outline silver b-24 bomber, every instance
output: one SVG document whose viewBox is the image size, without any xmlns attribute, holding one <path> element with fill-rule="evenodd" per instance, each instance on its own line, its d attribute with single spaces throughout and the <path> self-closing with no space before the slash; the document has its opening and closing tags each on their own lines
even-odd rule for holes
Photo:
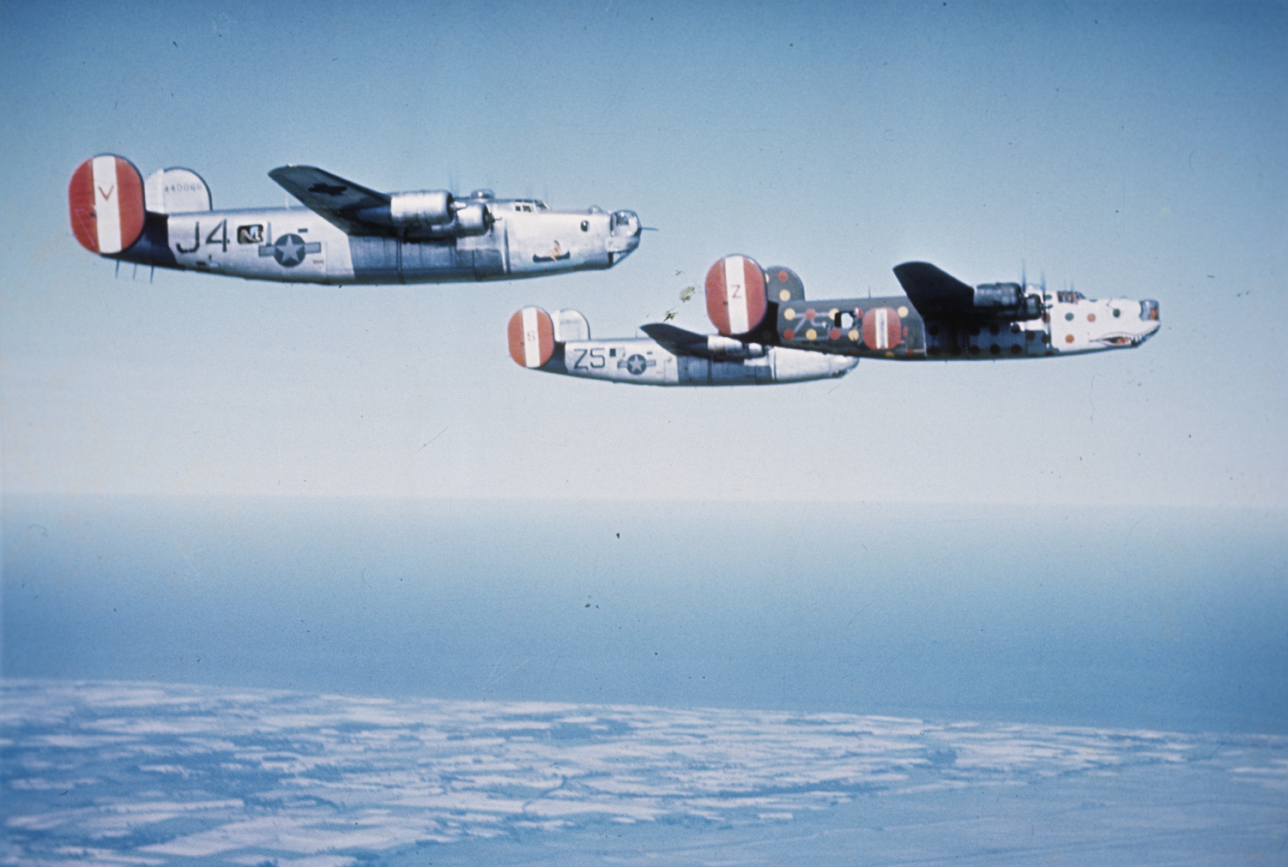
<svg viewBox="0 0 1288 867">
<path fill-rule="evenodd" d="M 618 382 L 677 386 L 763 384 L 797 382 L 843 376 L 863 358 L 906 360 L 988 360 L 1058 356 L 1137 346 L 1159 330 L 1159 305 L 1153 300 L 1092 300 L 1073 290 L 1048 292 L 1045 286 L 1022 283 L 965 284 L 927 262 L 906 262 L 893 269 L 907 296 L 806 301 L 802 280 L 788 267 L 764 268 L 745 255 L 721 258 L 708 272 L 705 285 L 708 315 L 719 334 L 697 334 L 663 322 L 641 326 L 647 337 L 592 341 L 586 319 L 578 311 L 558 310 L 553 316 L 534 306 L 516 311 L 508 326 L 509 352 L 518 365 L 552 373 Z"/>
<path fill-rule="evenodd" d="M 371 190 L 312 166 L 283 166 L 268 175 L 307 207 L 212 211 L 209 188 L 195 172 L 179 168 L 160 170 L 143 182 L 137 169 L 122 157 L 102 154 L 85 161 L 75 170 L 68 189 L 71 226 L 78 241 L 89 251 L 123 262 L 255 279 L 330 284 L 378 284 L 505 280 L 612 267 L 638 247 L 642 228 L 633 211 L 556 211 L 536 199 L 496 199 L 490 190 L 477 190 L 464 199 L 442 190 L 386 194 Z"/>
</svg>

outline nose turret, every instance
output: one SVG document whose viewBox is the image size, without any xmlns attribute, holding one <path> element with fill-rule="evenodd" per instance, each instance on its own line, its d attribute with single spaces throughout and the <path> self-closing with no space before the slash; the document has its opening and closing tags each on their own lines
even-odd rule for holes
<svg viewBox="0 0 1288 867">
<path fill-rule="evenodd" d="M 610 232 L 606 243 L 607 249 L 614 263 L 623 258 L 638 247 L 641 234 L 641 226 L 638 216 L 631 210 L 619 210 L 610 216 Z"/>
</svg>

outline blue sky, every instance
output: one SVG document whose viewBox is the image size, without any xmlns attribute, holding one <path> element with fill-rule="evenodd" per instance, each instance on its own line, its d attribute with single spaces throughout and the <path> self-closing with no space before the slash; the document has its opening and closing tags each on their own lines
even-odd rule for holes
<svg viewBox="0 0 1288 867">
<path fill-rule="evenodd" d="M 0 12 L 4 154 L 0 300 L 3 478 L 5 492 L 984 502 L 1286 506 L 1286 375 L 1287 153 L 1288 8 L 1281 4 L 1036 4 L 935 2 L 861 5 L 581 3 L 544 8 L 505 4 L 314 4 L 289 12 L 264 4 L 6 4 Z M 322 288 L 223 280 L 199 274 L 115 272 L 75 244 L 66 215 L 66 184 L 77 163 L 101 151 L 129 157 L 144 174 L 178 164 L 203 175 L 219 208 L 279 204 L 286 196 L 265 174 L 283 163 L 311 163 L 380 190 L 491 186 L 501 195 L 540 195 L 557 207 L 635 208 L 653 231 L 631 258 L 610 272 L 476 286 Z M 680 326 L 710 331 L 701 303 L 679 300 L 717 258 L 734 251 L 797 269 L 813 299 L 898 291 L 890 268 L 911 258 L 932 261 L 969 283 L 1018 278 L 1021 269 L 1097 297 L 1157 298 L 1164 327 L 1144 348 L 1075 359 L 967 364 L 864 363 L 841 381 L 745 390 L 654 390 L 562 379 L 520 370 L 505 352 L 507 318 L 523 304 L 581 309 L 597 336 L 625 336 L 674 307 Z"/>
</svg>

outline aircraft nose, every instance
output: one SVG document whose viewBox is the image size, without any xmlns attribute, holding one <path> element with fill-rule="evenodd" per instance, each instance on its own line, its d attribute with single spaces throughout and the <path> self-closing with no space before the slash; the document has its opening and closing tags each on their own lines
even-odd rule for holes
<svg viewBox="0 0 1288 867">
<path fill-rule="evenodd" d="M 631 210 L 619 210 L 612 214 L 610 220 L 610 233 L 607 243 L 609 251 L 620 254 L 617 258 L 624 256 L 637 248 L 639 244 L 642 230 L 638 216 Z"/>
</svg>

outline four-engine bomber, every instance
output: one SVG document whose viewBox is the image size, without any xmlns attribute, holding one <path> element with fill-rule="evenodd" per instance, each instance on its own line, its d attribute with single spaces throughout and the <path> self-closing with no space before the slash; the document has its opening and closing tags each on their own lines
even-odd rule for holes
<svg viewBox="0 0 1288 867">
<path fill-rule="evenodd" d="M 633 211 L 556 211 L 536 199 L 496 199 L 490 190 L 477 190 L 464 199 L 442 190 L 387 194 L 371 190 L 309 165 L 277 167 L 268 175 L 308 208 L 212 210 L 209 188 L 195 172 L 177 167 L 156 172 L 145 183 L 132 163 L 113 154 L 88 159 L 77 168 L 68 187 L 72 231 L 84 248 L 109 258 L 144 265 L 267 280 L 332 284 L 378 284 L 505 280 L 614 266 L 638 247 L 642 228 Z"/>
<path fill-rule="evenodd" d="M 585 318 L 577 311 L 559 310 L 553 317 L 536 307 L 523 308 L 509 321 L 510 354 L 520 366 L 573 376 L 652 385 L 724 385 L 793 382 L 842 376 L 864 357 L 900 360 L 975 360 L 1058 356 L 1137 346 L 1159 329 L 1159 305 L 1153 300 L 1092 300 L 1073 290 L 1050 292 L 1043 286 L 1002 283 L 967 285 L 927 262 L 909 262 L 893 269 L 907 295 L 808 302 L 801 280 L 789 267 L 764 268 L 745 255 L 721 258 L 708 272 L 705 285 L 708 316 L 720 333 L 705 336 L 661 322 L 641 326 L 648 338 L 592 341 Z"/>
<path fill-rule="evenodd" d="M 145 181 L 129 160 L 111 154 L 86 159 L 75 171 L 67 189 L 72 232 L 85 249 L 116 261 L 256 279 L 333 284 L 376 284 L 503 280 L 614 266 L 638 247 L 642 226 L 633 211 L 555 211 L 536 199 L 498 199 L 487 189 L 461 198 L 441 189 L 383 194 L 308 165 L 273 169 L 268 175 L 307 207 L 213 211 L 209 188 L 196 173 L 179 167 L 157 171 Z M 586 318 L 576 311 L 523 307 L 509 322 L 509 352 L 520 366 L 571 376 L 652 385 L 763 385 L 844 376 L 863 357 L 900 360 L 971 360 L 1046 357 L 1137 346 L 1159 329 L 1159 306 L 1154 300 L 1092 300 L 1073 290 L 1054 291 L 1022 282 L 964 283 L 926 262 L 905 262 L 893 270 L 907 295 L 808 301 L 800 278 L 788 267 L 763 268 L 747 256 L 731 255 L 712 265 L 705 282 L 707 312 L 719 334 L 701 335 L 663 322 L 643 325 L 644 338 L 592 340 Z"/>
</svg>

